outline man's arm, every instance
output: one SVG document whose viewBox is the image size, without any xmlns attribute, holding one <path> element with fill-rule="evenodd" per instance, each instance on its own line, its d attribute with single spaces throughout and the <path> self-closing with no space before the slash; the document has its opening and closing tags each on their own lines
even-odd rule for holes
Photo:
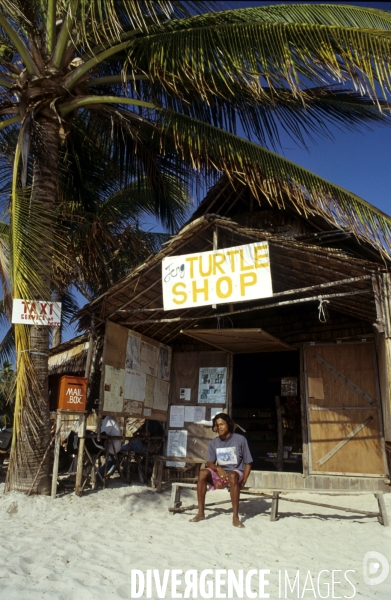
<svg viewBox="0 0 391 600">
<path fill-rule="evenodd" d="M 210 461 L 206 462 L 206 467 L 216 472 L 219 476 L 221 480 L 226 481 L 228 480 L 228 475 L 225 470 L 221 467 Z"/>
<path fill-rule="evenodd" d="M 249 463 L 245 465 L 245 467 L 243 477 L 239 485 L 241 490 L 245 485 L 250 474 L 252 467 L 252 463 Z"/>
</svg>

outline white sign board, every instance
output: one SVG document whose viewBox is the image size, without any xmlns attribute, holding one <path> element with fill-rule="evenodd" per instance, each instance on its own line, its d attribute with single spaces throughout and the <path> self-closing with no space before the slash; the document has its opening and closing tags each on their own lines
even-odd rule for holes
<svg viewBox="0 0 391 600">
<path fill-rule="evenodd" d="M 162 260 L 162 281 L 164 310 L 172 310 L 176 309 L 252 300 L 272 296 L 272 286 L 268 242 L 258 242 L 251 244 L 195 254 L 167 257 Z"/>
<path fill-rule="evenodd" d="M 55 326 L 60 326 L 61 322 L 61 302 L 56 302 L 32 300 L 13 299 L 12 323 L 15 324 Z"/>
</svg>

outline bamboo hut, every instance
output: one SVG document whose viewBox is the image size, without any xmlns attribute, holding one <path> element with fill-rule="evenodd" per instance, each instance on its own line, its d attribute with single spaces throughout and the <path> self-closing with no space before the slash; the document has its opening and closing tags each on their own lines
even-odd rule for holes
<svg viewBox="0 0 391 600">
<path fill-rule="evenodd" d="M 318 212 L 301 216 L 288 201 L 283 209 L 271 208 L 266 199 L 258 202 L 244 185 L 233 185 L 223 178 L 208 194 L 188 223 L 156 254 L 130 272 L 128 276 L 83 310 L 82 319 L 94 318 L 94 332 L 105 332 L 100 400 L 100 413 L 157 418 L 167 421 L 168 442 L 167 453 L 178 460 L 167 463 L 178 469 L 204 457 L 211 430 L 205 425 L 217 411 L 225 410 L 246 433 L 254 460 L 250 486 L 266 490 L 292 489 L 388 492 L 390 487 L 387 445 L 391 443 L 391 340 L 389 248 L 368 236 L 355 235 L 339 225 L 338 218 Z M 184 275 L 180 269 L 170 271 L 169 264 L 178 265 L 174 257 L 186 257 L 190 264 L 204 253 L 242 252 L 234 248 L 267 244 L 272 291 L 261 297 L 230 300 L 227 286 L 222 288 L 221 301 L 180 307 L 184 283 L 177 290 L 178 307 L 165 308 L 163 292 L 165 278 Z M 127 362 L 131 345 L 142 344 L 143 352 L 152 352 L 159 372 L 161 356 L 169 357 L 164 386 L 160 372 L 146 373 L 143 384 L 138 384 L 132 367 L 141 367 Z M 204 279 L 192 282 L 197 297 L 205 293 Z"/>
</svg>

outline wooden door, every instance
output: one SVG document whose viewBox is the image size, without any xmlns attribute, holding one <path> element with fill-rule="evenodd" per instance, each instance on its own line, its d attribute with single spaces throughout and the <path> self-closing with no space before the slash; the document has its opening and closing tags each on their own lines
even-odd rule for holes
<svg viewBox="0 0 391 600">
<path fill-rule="evenodd" d="M 316 345 L 307 346 L 305 350 L 307 413 L 309 428 L 309 468 L 312 473 L 377 475 L 387 475 L 386 467 L 379 394 L 374 348 L 372 343 L 348 343 L 344 344 Z"/>
</svg>

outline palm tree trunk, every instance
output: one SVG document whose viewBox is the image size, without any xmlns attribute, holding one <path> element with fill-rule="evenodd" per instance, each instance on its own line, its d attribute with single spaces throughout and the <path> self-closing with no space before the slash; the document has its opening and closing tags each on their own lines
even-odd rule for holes
<svg viewBox="0 0 391 600">
<path fill-rule="evenodd" d="M 21 377 L 17 373 L 17 386 L 24 386 L 21 396 L 20 408 L 16 418 L 13 443 L 7 480 L 7 490 L 15 490 L 29 493 L 50 494 L 50 431 L 48 377 L 49 326 L 30 326 L 30 351 L 29 355 L 32 367 L 27 385 L 21 381 Z M 51 300 L 51 280 L 54 212 L 57 189 L 59 126 L 58 120 L 42 116 L 37 123 L 41 133 L 42 146 L 36 150 L 35 157 L 31 205 L 37 204 L 43 208 L 39 226 L 42 230 L 42 253 L 32 259 L 40 280 L 40 289 L 31 289 L 33 300 Z"/>
<path fill-rule="evenodd" d="M 61 344 L 61 326 L 57 326 L 52 328 L 52 348 L 54 348 L 59 345 Z M 62 298 L 62 295 L 60 290 L 56 288 L 53 293 L 53 300 L 56 302 L 61 302 Z"/>
</svg>

